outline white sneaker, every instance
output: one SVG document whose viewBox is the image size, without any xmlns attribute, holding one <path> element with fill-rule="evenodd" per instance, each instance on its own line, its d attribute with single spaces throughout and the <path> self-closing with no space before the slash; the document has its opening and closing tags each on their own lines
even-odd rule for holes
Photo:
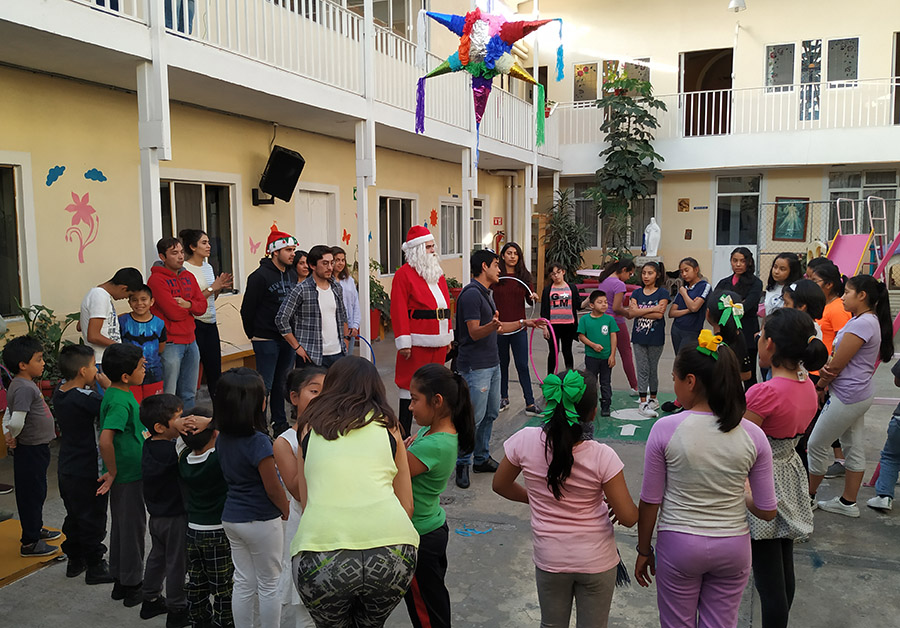
<svg viewBox="0 0 900 628">
<path fill-rule="evenodd" d="M 639 415 L 649 418 L 656 418 L 659 414 L 651 408 L 648 402 L 645 402 L 639 405 Z"/>
<path fill-rule="evenodd" d="M 816 496 L 810 496 L 810 500 L 811 510 L 814 511 L 818 509 L 818 503 L 815 497 Z"/>
<path fill-rule="evenodd" d="M 647 401 L 648 407 L 653 410 L 658 412 L 660 407 L 660 405 L 657 399 L 655 398 L 649 398 Z"/>
<path fill-rule="evenodd" d="M 634 388 L 630 389 L 629 394 L 632 397 L 636 397 L 634 398 L 640 397 L 640 394 L 637 389 Z"/>
<path fill-rule="evenodd" d="M 892 498 L 888 496 L 876 496 L 867 501 L 868 506 L 876 510 L 887 512 L 892 510 Z"/>
<path fill-rule="evenodd" d="M 840 497 L 834 497 L 833 499 L 825 501 L 818 501 L 818 506 L 821 510 L 854 518 L 857 518 L 861 515 L 857 504 L 847 505 L 840 501 Z"/>
</svg>

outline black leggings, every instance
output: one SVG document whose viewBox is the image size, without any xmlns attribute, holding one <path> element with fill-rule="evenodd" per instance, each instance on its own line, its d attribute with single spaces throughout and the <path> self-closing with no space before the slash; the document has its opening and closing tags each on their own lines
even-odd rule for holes
<svg viewBox="0 0 900 628">
<path fill-rule="evenodd" d="M 762 628 L 787 628 L 789 619 L 789 613 L 795 593 L 795 580 L 793 558 L 793 539 L 751 540 L 752 558 L 752 567 L 755 585 L 760 597 L 762 620 Z"/>
<path fill-rule="evenodd" d="M 553 324 L 552 327 L 564 359 L 565 369 L 572 369 L 574 365 L 574 359 L 572 349 L 572 343 L 577 337 L 577 325 L 574 323 L 570 324 Z M 553 344 L 553 335 L 547 340 L 549 349 L 548 362 L 548 374 L 556 372 L 557 366 L 557 355 L 556 348 Z"/>
<path fill-rule="evenodd" d="M 195 335 L 200 357 L 207 383 L 208 390 L 211 400 L 215 395 L 216 386 L 221 374 L 221 351 L 219 331 L 217 325 L 213 323 L 206 323 L 195 319 Z"/>
</svg>

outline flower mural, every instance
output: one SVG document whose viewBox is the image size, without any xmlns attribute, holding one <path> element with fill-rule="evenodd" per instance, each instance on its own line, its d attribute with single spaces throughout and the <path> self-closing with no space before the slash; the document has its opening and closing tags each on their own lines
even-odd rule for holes
<svg viewBox="0 0 900 628">
<path fill-rule="evenodd" d="M 78 262 L 84 264 L 84 250 L 97 239 L 99 228 L 99 216 L 96 211 L 89 203 L 89 193 L 85 193 L 83 197 L 79 197 L 77 193 L 71 192 L 73 203 L 68 205 L 65 210 L 72 213 L 71 225 L 67 229 L 65 233 L 65 242 L 74 242 L 77 237 L 78 243 Z"/>
</svg>

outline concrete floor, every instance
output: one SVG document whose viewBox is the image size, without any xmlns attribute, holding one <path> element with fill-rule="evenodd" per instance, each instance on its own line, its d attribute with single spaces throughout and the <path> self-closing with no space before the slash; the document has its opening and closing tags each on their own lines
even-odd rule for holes
<svg viewBox="0 0 900 628">
<path fill-rule="evenodd" d="M 534 581 L 528 507 L 501 499 L 490 490 L 491 475 L 473 473 L 471 489 L 461 490 L 451 481 L 443 498 L 450 527 L 448 584 L 453 606 L 454 624 L 460 628 L 537 626 L 541 621 Z M 859 520 L 816 511 L 816 530 L 808 543 L 794 546 L 797 586 L 791 619 L 791 627 L 848 628 L 875 626 L 900 626 L 898 532 L 900 513 L 884 515 L 862 506 Z M 109 600 L 109 586 L 87 587 L 81 579 L 65 579 L 62 561 L 0 590 L 0 625 L 35 628 L 72 624 L 103 628 L 127 625 L 164 626 L 164 617 L 141 622 L 136 611 Z M 634 585 L 615 592 L 609 626 L 619 628 L 657 625 L 655 586 L 646 590 Z M 501 458 L 503 441 L 527 422 L 520 390 L 516 381 L 511 383 L 511 407 L 495 422 L 492 443 L 495 458 Z M 866 416 L 868 477 L 874 469 L 893 407 L 876 405 Z M 624 462 L 627 482 L 636 501 L 639 495 L 643 460 L 643 443 L 609 441 Z M 392 337 L 375 344 L 377 365 L 391 396 L 397 398 L 393 378 L 394 351 Z M 46 524 L 60 526 L 65 513 L 56 486 L 56 448 L 49 475 L 50 489 L 44 512 Z M 762 625 L 752 580 L 743 597 L 739 627 Z M 635 531 L 617 528 L 618 547 L 629 570 L 634 564 Z M 883 366 L 877 373 L 878 396 L 900 397 L 887 368 Z M 662 392 L 671 392 L 672 351 L 668 346 L 659 367 Z M 405 607 L 401 604 L 386 624 L 391 628 L 410 626 Z M 824 500 L 840 493 L 841 480 L 825 480 L 819 494 Z M 0 482 L 12 483 L 12 461 L 0 459 Z M 545 344 L 536 342 L 536 361 L 542 374 L 546 358 Z M 14 495 L 0 496 L 0 510 L 15 510 Z M 622 369 L 614 370 L 614 389 L 627 389 Z M 463 536 L 453 532 L 467 528 L 490 532 Z M 286 606 L 282 624 L 286 628 L 295 624 Z M 861 489 L 860 504 L 874 494 L 871 488 Z M 583 352 L 576 350 L 576 366 L 582 363 Z"/>
</svg>

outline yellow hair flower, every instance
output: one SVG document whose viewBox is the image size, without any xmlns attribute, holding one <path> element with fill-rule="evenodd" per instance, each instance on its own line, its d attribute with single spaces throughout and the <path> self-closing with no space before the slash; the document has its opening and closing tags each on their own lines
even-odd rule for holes
<svg viewBox="0 0 900 628">
<path fill-rule="evenodd" d="M 697 350 L 702 353 L 710 356 L 717 360 L 718 358 L 718 347 L 723 342 L 723 338 L 718 335 L 714 335 L 709 329 L 703 329 L 698 336 L 698 345 Z"/>
</svg>

